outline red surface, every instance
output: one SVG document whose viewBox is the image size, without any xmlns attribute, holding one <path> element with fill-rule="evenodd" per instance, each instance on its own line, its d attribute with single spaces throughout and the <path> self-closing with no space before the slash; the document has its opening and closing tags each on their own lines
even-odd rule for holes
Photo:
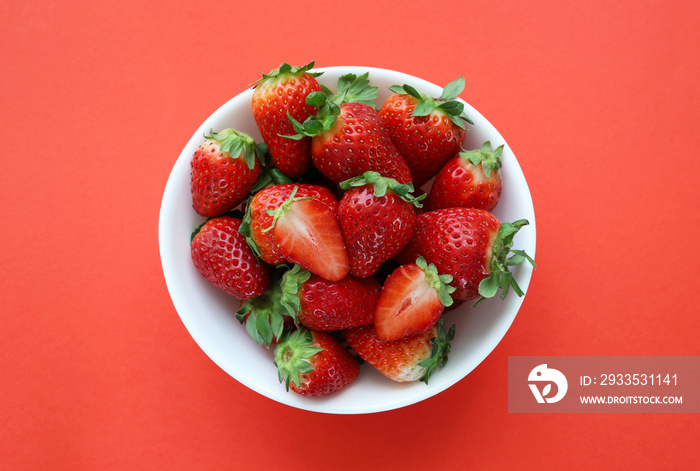
<svg viewBox="0 0 700 471">
<path fill-rule="evenodd" d="M 513 355 L 698 355 L 700 289 L 697 285 L 700 231 L 699 191 L 700 106 L 697 82 L 700 71 L 700 6 L 692 1 L 492 2 L 388 3 L 358 0 L 349 8 L 299 1 L 292 11 L 277 1 L 206 5 L 200 2 L 49 2 L 9 0 L 0 11 L 3 71 L 0 75 L 0 135 L 3 145 L 0 197 L 2 201 L 0 331 L 0 461 L 2 469 L 272 469 L 328 466 L 341 470 L 367 466 L 448 469 L 697 469 L 700 420 L 697 414 L 508 414 L 507 409 L 507 357 Z M 271 402 L 226 375 L 198 349 L 172 308 L 161 272 L 157 244 L 157 222 L 160 200 L 171 166 L 196 127 L 217 107 L 284 60 L 297 65 L 312 59 L 320 66 L 367 65 L 400 70 L 443 85 L 464 73 L 468 87 L 461 96 L 483 113 L 502 133 L 520 161 L 532 191 L 537 219 L 539 264 L 520 314 L 501 344 L 473 373 L 446 392 L 412 407 L 369 416 L 332 416 L 305 412 Z"/>
</svg>

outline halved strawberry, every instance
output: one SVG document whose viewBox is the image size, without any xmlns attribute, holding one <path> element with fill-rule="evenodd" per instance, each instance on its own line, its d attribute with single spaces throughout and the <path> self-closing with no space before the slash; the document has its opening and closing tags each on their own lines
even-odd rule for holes
<svg viewBox="0 0 700 471">
<path fill-rule="evenodd" d="M 284 383 L 286 388 L 305 396 L 323 396 L 337 391 L 349 385 L 359 375 L 359 364 L 356 358 L 346 350 L 339 340 L 330 333 L 313 331 L 306 329 L 299 329 L 286 336 L 278 345 L 275 350 L 275 364 L 278 368 L 279 381 Z"/>
<path fill-rule="evenodd" d="M 431 210 L 455 207 L 469 207 L 492 211 L 498 204 L 502 190 L 502 182 L 500 169 L 502 165 L 500 158 L 503 150 L 503 145 L 493 150 L 490 142 L 486 141 L 480 149 L 460 152 L 458 156 L 448 161 L 438 173 L 431 187 L 426 206 Z"/>
<path fill-rule="evenodd" d="M 274 231 L 274 237 L 285 260 L 299 265 L 309 271 L 331 281 L 337 281 L 346 276 L 349 270 L 349 263 L 342 234 L 335 215 L 327 205 L 315 199 L 307 197 L 296 197 L 296 190 L 275 210 L 268 213 L 273 216 L 272 224 L 268 227 L 263 229 L 264 232 Z"/>
<path fill-rule="evenodd" d="M 285 272 L 282 278 L 281 287 L 282 296 L 280 302 L 283 313 L 310 329 L 320 331 L 334 331 L 372 323 L 382 288 L 378 281 L 371 277 L 362 279 L 349 275 L 338 281 L 330 281 L 309 272 L 296 265 L 291 269 Z"/>
<path fill-rule="evenodd" d="M 428 265 L 423 257 L 419 257 L 415 263 L 400 266 L 386 279 L 377 305 L 374 322 L 377 335 L 381 340 L 388 341 L 395 340 L 421 332 L 432 326 L 437 322 L 446 306 L 450 306 L 453 301 L 450 295 L 456 289 L 448 285 L 452 280 L 452 275 L 439 275 L 434 265 Z"/>
<path fill-rule="evenodd" d="M 265 262 L 272 265 L 279 265 L 287 261 L 282 254 L 273 231 L 267 230 L 272 224 L 274 211 L 282 205 L 294 191 L 297 197 L 311 197 L 325 204 L 331 211 L 336 218 L 337 213 L 338 201 L 333 192 L 323 186 L 307 184 L 283 183 L 281 184 L 273 184 L 258 191 L 250 200 L 247 205 L 246 212 L 240 231 L 244 234 L 248 243 L 255 253 Z M 272 182 L 279 179 L 273 177 Z"/>
<path fill-rule="evenodd" d="M 409 382 L 421 380 L 427 384 L 435 368 L 444 366 L 447 362 L 450 349 L 450 342 L 454 339 L 455 331 L 454 324 L 447 332 L 442 318 L 436 325 L 420 333 L 389 342 L 379 339 L 372 324 L 341 331 L 348 344 L 357 354 L 361 358 L 378 370 L 382 374 L 393 381 L 402 382 Z"/>
</svg>

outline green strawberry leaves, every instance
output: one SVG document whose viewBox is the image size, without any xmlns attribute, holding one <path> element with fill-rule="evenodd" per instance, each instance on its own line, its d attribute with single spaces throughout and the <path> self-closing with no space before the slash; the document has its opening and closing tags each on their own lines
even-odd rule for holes
<svg viewBox="0 0 700 471">
<path fill-rule="evenodd" d="M 374 171 L 368 171 L 359 176 L 351 178 L 340 183 L 340 189 L 347 190 L 353 187 L 359 187 L 369 185 L 373 187 L 374 194 L 378 197 L 382 197 L 386 195 L 387 191 L 391 191 L 405 201 L 412 204 L 418 208 L 422 208 L 421 200 L 425 199 L 426 193 L 417 197 L 413 197 L 414 188 L 412 183 L 402 184 L 398 183 L 395 179 L 383 176 L 379 173 Z"/>
<path fill-rule="evenodd" d="M 506 297 L 511 287 L 518 296 L 523 296 L 524 292 L 517 283 L 510 269 L 511 266 L 515 266 L 527 261 L 536 268 L 535 261 L 525 252 L 521 250 L 512 250 L 513 239 L 516 233 L 524 226 L 530 224 L 525 218 L 511 223 L 505 222 L 500 225 L 492 251 L 492 256 L 490 264 L 490 274 L 479 283 L 478 291 L 481 297 L 474 306 L 478 305 L 486 299 L 494 297 L 501 289 L 499 297 L 502 301 Z"/>
<path fill-rule="evenodd" d="M 461 129 L 466 129 L 463 121 L 473 125 L 473 121 L 468 117 L 464 111 L 464 103 L 456 100 L 465 87 L 465 80 L 462 76 L 445 86 L 441 95 L 437 99 L 426 94 L 418 92 L 415 88 L 407 84 L 401 85 L 395 85 L 388 88 L 393 92 L 400 94 L 407 94 L 419 100 L 413 111 L 412 116 L 420 117 L 427 116 L 437 110 L 446 114 L 453 123 Z"/>
<path fill-rule="evenodd" d="M 493 150 L 490 141 L 485 141 L 480 149 L 460 152 L 459 156 L 464 159 L 475 165 L 481 165 L 483 171 L 487 178 L 490 178 L 492 172 L 500 170 L 502 166 L 501 157 L 504 148 L 504 144 Z"/>
<path fill-rule="evenodd" d="M 312 61 L 311 62 L 302 66 L 292 66 L 287 63 L 282 63 L 279 68 L 273 69 L 270 73 L 262 75 L 262 78 L 251 84 L 251 88 L 257 87 L 262 81 L 269 80 L 274 80 L 287 75 L 299 75 L 307 73 L 314 77 L 317 77 L 323 74 L 323 72 L 311 72 L 316 62 Z"/>
<path fill-rule="evenodd" d="M 243 303 L 236 313 L 236 319 L 244 325 L 249 336 L 258 344 L 268 348 L 274 340 L 278 340 L 282 337 L 284 330 L 284 318 L 283 311 L 280 307 L 280 300 L 282 296 L 279 279 L 270 284 L 270 288 L 264 293 Z"/>
<path fill-rule="evenodd" d="M 335 123 L 340 112 L 340 105 L 347 103 L 361 103 L 375 108 L 374 100 L 378 97 L 378 87 L 371 86 L 368 77 L 368 72 L 359 76 L 352 74 L 347 74 L 340 77 L 337 83 L 337 93 L 334 93 L 324 85 L 321 92 L 311 92 L 306 99 L 305 103 L 318 109 L 317 114 L 308 117 L 302 124 L 288 113 L 287 117 L 297 134 L 284 136 L 284 137 L 296 140 L 315 136 L 332 128 Z"/>
<path fill-rule="evenodd" d="M 243 235 L 248 245 L 254 253 L 256 257 L 261 258 L 261 252 L 254 240 L 252 234 L 252 230 L 251 226 L 252 220 L 250 202 L 250 198 L 245 204 L 246 210 L 241 224 L 239 228 L 239 232 Z"/>
<path fill-rule="evenodd" d="M 460 93 L 464 90 L 465 86 L 465 80 L 463 76 L 461 76 L 454 81 L 447 84 L 443 90 L 440 99 L 443 101 L 448 102 L 458 97 Z"/>
<path fill-rule="evenodd" d="M 427 384 L 433 371 L 438 367 L 442 368 L 447 363 L 452 341 L 455 335 L 455 325 L 452 325 L 448 332 L 446 330 L 444 322 L 441 318 L 438 322 L 437 336 L 431 339 L 430 343 L 432 347 L 431 356 L 419 363 L 419 366 L 426 368 L 426 372 L 421 380 Z"/>
<path fill-rule="evenodd" d="M 248 168 L 252 170 L 255 166 L 256 158 L 261 164 L 264 163 L 265 157 L 264 150 L 256 144 L 255 140 L 247 134 L 231 128 L 229 128 L 217 133 L 210 129 L 210 134 L 203 137 L 216 141 L 222 151 L 227 153 L 234 159 L 243 157 Z"/>
<path fill-rule="evenodd" d="M 374 100 L 378 97 L 378 87 L 370 85 L 368 77 L 369 73 L 367 72 L 359 76 L 352 74 L 347 74 L 340 77 L 337 84 L 337 94 L 331 97 L 334 104 L 339 105 L 343 103 L 362 103 L 375 108 Z"/>
<path fill-rule="evenodd" d="M 308 329 L 299 329 L 289 333 L 285 333 L 282 339 L 275 350 L 275 356 L 274 363 L 278 369 L 278 377 L 280 382 L 284 382 L 287 392 L 291 381 L 298 386 L 301 385 L 300 375 L 315 371 L 311 361 L 312 357 L 323 350 L 322 348 L 315 346 L 312 334 Z"/>
<path fill-rule="evenodd" d="M 453 276 L 448 274 L 440 275 L 435 265 L 433 264 L 428 264 L 424 258 L 421 256 L 416 260 L 416 264 L 425 274 L 426 280 L 431 288 L 437 291 L 440 302 L 446 307 L 452 306 L 453 302 L 451 295 L 456 289 L 455 287 L 449 285 L 453 280 Z"/>
<path fill-rule="evenodd" d="M 307 281 L 311 277 L 311 273 L 299 266 L 295 264 L 292 268 L 286 271 L 283 276 L 281 282 L 281 291 L 280 306 L 286 311 L 287 315 L 293 319 L 296 324 L 298 321 L 298 313 L 300 309 L 300 303 L 299 292 L 303 283 Z"/>
</svg>

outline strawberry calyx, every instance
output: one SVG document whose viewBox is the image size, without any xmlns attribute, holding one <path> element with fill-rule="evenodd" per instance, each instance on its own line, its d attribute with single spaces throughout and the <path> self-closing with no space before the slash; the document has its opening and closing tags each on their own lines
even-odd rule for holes
<svg viewBox="0 0 700 471">
<path fill-rule="evenodd" d="M 490 141 L 485 141 L 480 149 L 465 151 L 459 153 L 459 157 L 468 161 L 476 166 L 481 165 L 483 171 L 487 178 L 490 178 L 491 172 L 500 170 L 502 166 L 501 157 L 503 151 L 504 145 L 500 146 L 493 150 Z"/>
<path fill-rule="evenodd" d="M 414 187 L 412 183 L 401 184 L 395 179 L 383 176 L 379 173 L 375 171 L 367 171 L 361 175 L 351 178 L 340 183 L 340 189 L 347 190 L 353 187 L 359 187 L 368 185 L 372 186 L 375 196 L 380 197 L 385 196 L 387 191 L 391 191 L 402 199 L 418 208 L 422 207 L 421 201 L 428 195 L 424 194 L 417 197 L 413 197 Z"/>
<path fill-rule="evenodd" d="M 352 73 L 343 75 L 338 79 L 337 88 L 337 92 L 334 96 L 327 88 L 324 91 L 329 100 L 334 104 L 338 106 L 344 103 L 361 103 L 372 107 L 376 106 L 374 101 L 378 96 L 378 87 L 371 86 L 368 77 L 370 73 L 367 72 L 358 76 Z"/>
<path fill-rule="evenodd" d="M 207 139 L 214 140 L 222 151 L 228 153 L 233 159 L 238 158 L 242 155 L 248 168 L 252 170 L 255 166 L 256 158 L 261 164 L 264 163 L 264 151 L 258 146 L 253 138 L 245 133 L 231 128 L 227 128 L 220 132 L 215 132 L 211 129 L 209 135 L 203 136 Z"/>
<path fill-rule="evenodd" d="M 448 284 L 453 281 L 453 276 L 448 274 L 440 275 L 435 265 L 433 264 L 428 264 L 424 258 L 421 256 L 417 258 L 415 263 L 425 274 L 425 279 L 429 286 L 437 292 L 440 302 L 446 307 L 452 306 L 453 302 L 451 295 L 456 289 L 456 288 Z"/>
<path fill-rule="evenodd" d="M 311 72 L 316 62 L 312 61 L 311 62 L 302 66 L 292 66 L 287 63 L 282 63 L 279 68 L 273 69 L 270 73 L 262 75 L 262 78 L 251 84 L 251 88 L 256 88 L 262 81 L 281 78 L 282 77 L 291 75 L 298 76 L 307 73 L 313 77 L 317 77 L 323 74 L 323 72 Z"/>
<path fill-rule="evenodd" d="M 490 274 L 479 283 L 478 291 L 481 296 L 475 306 L 487 299 L 495 296 L 499 289 L 501 290 L 499 297 L 502 301 L 506 297 L 511 287 L 519 297 L 525 295 L 517 283 L 509 267 L 521 264 L 527 260 L 532 266 L 536 268 L 535 262 L 525 251 L 512 249 L 513 239 L 516 233 L 524 226 L 530 224 L 525 218 L 511 223 L 505 222 L 500 225 L 496 236 L 489 265 Z"/>
<path fill-rule="evenodd" d="M 317 113 L 308 117 L 301 123 L 292 117 L 288 111 L 287 116 L 297 134 L 282 137 L 298 140 L 308 137 L 313 137 L 332 128 L 336 122 L 340 111 L 340 105 L 347 103 L 361 103 L 376 108 L 375 100 L 378 95 L 378 87 L 370 86 L 367 72 L 359 76 L 351 73 L 341 76 L 337 83 L 337 93 L 333 93 L 328 87 L 321 85 L 322 91 L 309 93 L 305 103 L 318 109 Z"/>
<path fill-rule="evenodd" d="M 261 295 L 251 299 L 242 304 L 236 314 L 236 318 L 240 323 L 245 325 L 246 330 L 250 337 L 259 345 L 269 348 L 273 341 L 281 339 L 284 331 L 285 324 L 283 310 L 280 306 L 280 302 L 282 295 L 282 291 L 280 285 L 280 279 L 270 284 L 270 288 Z"/>
<path fill-rule="evenodd" d="M 443 368 L 448 360 L 448 355 L 451 348 L 451 342 L 454 338 L 455 334 L 455 325 L 453 324 L 447 332 L 443 319 L 439 319 L 437 327 L 437 335 L 429 341 L 432 347 L 431 356 L 420 362 L 419 366 L 426 368 L 425 376 L 420 380 L 428 384 L 431 375 L 437 367 Z"/>
<path fill-rule="evenodd" d="M 252 220 L 250 200 L 253 198 L 249 198 L 245 204 L 246 210 L 242 219 L 242 223 L 239 227 L 239 231 L 244 237 L 248 245 L 256 256 L 256 257 L 261 258 L 261 252 L 254 240 L 252 232 Z"/>
<path fill-rule="evenodd" d="M 294 180 L 285 175 L 282 171 L 275 167 L 269 167 L 267 168 L 263 168 L 255 184 L 251 189 L 251 194 L 254 194 L 267 187 L 273 185 L 294 183 Z"/>
<path fill-rule="evenodd" d="M 269 227 L 261 229 L 262 233 L 268 232 L 273 229 L 276 225 L 278 220 L 282 217 L 289 211 L 290 211 L 293 204 L 294 203 L 301 200 L 313 199 L 313 197 L 295 197 L 299 187 L 295 185 L 289 197 L 277 208 L 273 210 L 266 210 L 267 214 L 273 217 L 273 221 Z"/>
<path fill-rule="evenodd" d="M 298 323 L 298 314 L 301 304 L 299 294 L 302 284 L 311 278 L 311 273 L 300 266 L 295 264 L 292 268 L 286 271 L 283 276 L 281 282 L 281 297 L 278 304 L 286 311 L 287 315 L 293 319 L 295 323 Z"/>
<path fill-rule="evenodd" d="M 446 114 L 453 123 L 461 129 L 466 129 L 463 121 L 473 125 L 473 121 L 464 113 L 464 103 L 460 101 L 455 100 L 464 89 L 465 85 L 464 77 L 460 76 L 459 78 L 445 86 L 440 97 L 436 98 L 426 94 L 418 92 L 415 88 L 407 84 L 401 85 L 395 85 L 388 88 L 395 93 L 409 95 L 419 100 L 413 111 L 412 116 L 418 117 L 427 116 L 437 110 Z"/>
<path fill-rule="evenodd" d="M 289 333 L 285 333 L 276 348 L 274 354 L 274 363 L 278 369 L 279 382 L 284 382 L 287 391 L 289 391 L 290 381 L 298 386 L 301 384 L 300 375 L 315 371 L 310 359 L 324 349 L 314 345 L 312 333 L 307 329 L 299 329 Z"/>
</svg>

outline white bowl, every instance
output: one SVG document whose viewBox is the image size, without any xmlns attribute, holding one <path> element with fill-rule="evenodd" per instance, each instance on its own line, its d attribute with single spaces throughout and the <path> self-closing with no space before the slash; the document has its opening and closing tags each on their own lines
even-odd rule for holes
<svg viewBox="0 0 700 471">
<path fill-rule="evenodd" d="M 253 342 L 234 315 L 239 301 L 207 283 L 194 267 L 190 255 L 189 243 L 192 230 L 203 220 L 192 209 L 190 191 L 190 159 L 207 132 L 232 127 L 251 135 L 259 142 L 261 138 L 251 113 L 252 89 L 247 89 L 220 107 L 196 130 L 175 163 L 164 191 L 159 217 L 159 244 L 163 272 L 172 301 L 183 323 L 202 350 L 222 369 L 242 384 L 271 399 L 296 408 L 326 413 L 347 414 L 371 413 L 395 409 L 416 403 L 439 393 L 464 378 L 491 353 L 510 327 L 523 301 L 511 290 L 506 300 L 490 299 L 473 309 L 472 303 L 466 303 L 445 315 L 446 325 L 456 324 L 456 334 L 447 364 L 434 372 L 428 385 L 422 382 L 400 384 L 387 379 L 367 364 L 362 365 L 359 378 L 343 390 L 322 398 L 307 398 L 287 390 L 279 383 L 271 352 Z M 478 111 L 466 104 L 465 112 L 474 122 L 467 134 L 465 149 L 479 148 L 484 141 L 490 140 L 494 147 L 505 144 L 502 156 L 503 191 L 501 199 L 494 213 L 502 222 L 525 218 L 531 222 L 515 236 L 514 248 L 523 249 L 534 258 L 536 235 L 534 209 L 528 186 L 518 162 L 502 136 Z M 443 88 L 418 78 L 394 71 L 368 67 L 328 67 L 315 70 L 325 72 L 317 80 L 334 90 L 338 78 L 347 73 L 361 74 L 369 71 L 370 82 L 379 88 L 378 107 L 390 94 L 388 86 L 408 84 L 423 92 L 436 96 L 441 94 Z M 516 279 L 523 290 L 527 290 L 532 272 L 531 265 L 524 264 L 513 269 Z"/>
</svg>

